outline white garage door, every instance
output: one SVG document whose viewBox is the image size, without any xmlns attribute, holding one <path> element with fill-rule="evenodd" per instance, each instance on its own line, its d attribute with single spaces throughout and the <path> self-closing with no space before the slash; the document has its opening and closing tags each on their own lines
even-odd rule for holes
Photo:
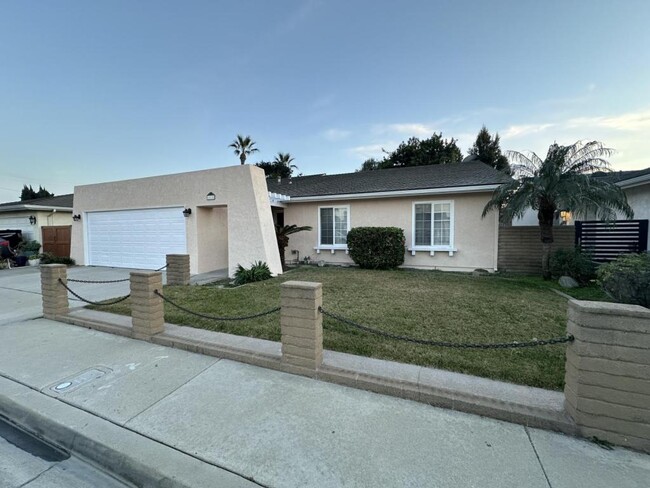
<svg viewBox="0 0 650 488">
<path fill-rule="evenodd" d="M 186 243 L 185 218 L 182 213 L 183 207 L 96 212 L 86 213 L 87 256 L 89 265 L 133 268 L 142 269 L 156 269 L 165 265 L 165 254 L 186 253 Z"/>
</svg>

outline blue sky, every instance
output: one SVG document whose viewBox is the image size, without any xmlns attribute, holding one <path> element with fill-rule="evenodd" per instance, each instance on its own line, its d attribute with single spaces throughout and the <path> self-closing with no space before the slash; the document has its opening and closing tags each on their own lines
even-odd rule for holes
<svg viewBox="0 0 650 488">
<path fill-rule="evenodd" d="M 600 140 L 618 151 L 611 159 L 615 170 L 650 167 L 650 28 L 650 4 L 647 0 L 591 1 L 319 1 L 301 0 L 251 1 L 10 1 L 0 0 L 0 201 L 17 200 L 22 184 L 43 185 L 58 194 L 71 192 L 74 185 L 239 164 L 228 146 L 237 133 L 250 134 L 262 150 L 250 160 L 271 159 L 278 151 L 291 152 L 303 174 L 348 172 L 357 169 L 364 159 L 388 151 L 410 136 L 427 137 L 434 131 L 456 138 L 465 154 L 482 124 L 502 135 L 502 149 L 532 150 L 543 156 L 550 143 L 569 144 L 579 139 Z"/>
</svg>

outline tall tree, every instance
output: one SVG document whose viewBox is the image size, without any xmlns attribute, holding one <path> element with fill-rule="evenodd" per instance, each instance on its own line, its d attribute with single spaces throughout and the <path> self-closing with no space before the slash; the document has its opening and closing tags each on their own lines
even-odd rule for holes
<svg viewBox="0 0 650 488">
<path fill-rule="evenodd" d="M 25 184 L 22 189 L 21 194 L 20 200 L 23 201 L 31 200 L 41 198 L 53 197 L 54 194 L 48 191 L 43 187 L 39 185 L 38 191 L 33 190 L 32 185 L 28 186 Z"/>
<path fill-rule="evenodd" d="M 239 157 L 242 166 L 244 165 L 246 160 L 248 156 L 254 152 L 260 151 L 254 147 L 255 143 L 250 136 L 243 137 L 243 136 L 238 134 L 235 139 L 228 147 L 234 148 L 234 154 Z"/>
<path fill-rule="evenodd" d="M 406 142 L 402 142 L 393 152 L 383 151 L 387 154 L 383 159 L 376 164 L 374 159 L 366 161 L 361 168 L 361 171 L 401 167 L 421 166 L 425 165 L 459 163 L 463 157 L 462 153 L 455 139 L 443 139 L 442 134 L 438 134 L 434 133 L 430 138 L 421 140 L 415 137 L 411 137 Z"/>
<path fill-rule="evenodd" d="M 289 153 L 285 153 L 279 152 L 271 163 L 263 161 L 255 164 L 257 166 L 263 169 L 267 178 L 287 178 L 293 175 L 293 170 L 298 168 L 296 165 L 290 164 L 295 160 Z"/>
<path fill-rule="evenodd" d="M 520 217 L 530 208 L 537 211 L 541 240 L 543 248 L 542 259 L 543 278 L 550 279 L 549 261 L 553 240 L 553 222 L 557 210 L 567 210 L 583 215 L 593 212 L 597 218 L 604 220 L 615 219 L 617 211 L 622 213 L 628 218 L 633 218 L 634 212 L 627 202 L 626 195 L 619 186 L 591 177 L 595 171 L 609 170 L 609 163 L 605 158 L 612 154 L 614 150 L 604 147 L 602 143 L 595 141 L 584 143 L 579 141 L 569 146 L 551 145 L 544 161 L 534 153 L 524 154 L 514 151 L 508 151 L 508 156 L 514 163 L 512 167 L 515 179 L 498 187 L 483 210 L 483 218 L 492 210 L 500 211 L 503 219 L 509 221 L 516 217 Z"/>
<path fill-rule="evenodd" d="M 468 151 L 470 155 L 475 155 L 480 161 L 493 167 L 498 170 L 510 173 L 510 166 L 507 157 L 502 152 L 500 146 L 500 138 L 497 132 L 493 138 L 486 127 L 484 125 L 479 132 L 473 145 Z"/>
</svg>

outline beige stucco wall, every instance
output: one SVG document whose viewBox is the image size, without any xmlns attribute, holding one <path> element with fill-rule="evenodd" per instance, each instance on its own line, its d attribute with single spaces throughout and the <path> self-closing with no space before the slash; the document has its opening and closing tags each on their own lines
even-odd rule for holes
<svg viewBox="0 0 650 488">
<path fill-rule="evenodd" d="M 210 271 L 221 264 L 226 254 L 222 249 L 216 250 L 213 259 L 199 259 L 199 239 L 206 237 L 212 242 L 222 244 L 227 238 L 227 262 L 231 277 L 239 263 L 247 267 L 252 261 L 261 260 L 268 264 L 272 272 L 278 274 L 282 272 L 279 258 L 265 178 L 263 170 L 252 165 L 236 166 L 162 176 L 80 186 L 75 187 L 74 214 L 82 214 L 82 221 L 73 224 L 71 255 L 77 262 L 84 265 L 84 213 L 92 211 L 138 209 L 178 206 L 192 209 L 192 215 L 186 219 L 187 250 L 191 260 L 191 270 L 193 274 Z M 227 218 L 227 233 L 220 233 L 218 237 L 204 229 L 198 232 L 202 221 L 213 220 L 220 229 Z M 212 219 L 197 217 L 197 207 L 227 207 L 225 212 L 215 212 Z M 215 201 L 207 201 L 206 196 L 210 191 L 216 195 Z"/>
<path fill-rule="evenodd" d="M 60 226 L 72 224 L 72 213 L 58 210 L 56 212 L 46 211 L 22 210 L 13 212 L 0 212 L 0 229 L 15 229 L 23 231 L 23 238 L 36 240 L 42 244 L 42 226 Z M 38 221 L 33 225 L 29 223 L 29 216 L 35 216 Z"/>
<path fill-rule="evenodd" d="M 327 263 L 340 264 L 352 264 L 353 262 L 344 250 L 336 250 L 333 255 L 330 250 L 321 250 L 319 255 L 314 248 L 318 245 L 318 207 L 350 205 L 350 227 L 369 226 L 394 226 L 404 229 L 407 247 L 411 248 L 412 238 L 412 204 L 416 202 L 445 200 L 454 202 L 454 223 L 455 231 L 454 246 L 457 250 L 452 257 L 446 251 L 436 251 L 434 256 L 424 251 L 418 251 L 414 257 L 410 252 L 406 252 L 404 266 L 427 269 L 438 269 L 454 271 L 469 271 L 479 268 L 495 270 L 497 265 L 497 249 L 498 223 L 496 213 L 492 212 L 485 219 L 481 219 L 481 213 L 491 194 L 490 192 L 466 194 L 441 194 L 411 198 L 390 198 L 300 203 L 292 201 L 285 210 L 285 224 L 308 225 L 313 227 L 312 232 L 303 232 L 291 235 L 287 252 L 287 259 L 295 259 L 290 250 L 299 250 L 301 259 L 310 255 L 312 262 L 323 260 Z"/>
</svg>

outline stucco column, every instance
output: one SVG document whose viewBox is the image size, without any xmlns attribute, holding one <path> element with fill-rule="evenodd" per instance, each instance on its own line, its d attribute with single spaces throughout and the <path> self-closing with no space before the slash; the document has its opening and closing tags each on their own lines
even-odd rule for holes
<svg viewBox="0 0 650 488">
<path fill-rule="evenodd" d="M 568 312 L 568 332 L 576 338 L 568 347 L 567 354 L 565 386 L 566 406 L 567 411 L 575 421 L 581 434 L 586 437 L 596 437 L 616 444 L 650 452 L 650 310 L 642 306 L 570 300 Z"/>
<path fill-rule="evenodd" d="M 166 261 L 167 267 L 166 271 L 167 285 L 190 285 L 190 258 L 189 254 L 166 254 Z"/>
<path fill-rule="evenodd" d="M 133 337 L 137 339 L 148 339 L 152 336 L 164 331 L 164 304 L 162 299 L 153 292 L 156 290 L 162 291 L 162 272 L 130 272 L 130 287 L 132 311 L 132 315 Z"/>
<path fill-rule="evenodd" d="M 281 324 L 282 362 L 286 371 L 313 377 L 322 363 L 323 349 L 322 315 L 318 309 L 322 304 L 322 283 L 317 283 L 294 281 L 289 281 L 281 284 Z"/>
<path fill-rule="evenodd" d="M 60 279 L 67 284 L 67 267 L 62 264 L 41 265 L 41 288 L 44 317 L 48 319 L 56 319 L 57 316 L 65 315 L 69 313 L 68 293 L 64 286 L 58 281 Z"/>
</svg>

